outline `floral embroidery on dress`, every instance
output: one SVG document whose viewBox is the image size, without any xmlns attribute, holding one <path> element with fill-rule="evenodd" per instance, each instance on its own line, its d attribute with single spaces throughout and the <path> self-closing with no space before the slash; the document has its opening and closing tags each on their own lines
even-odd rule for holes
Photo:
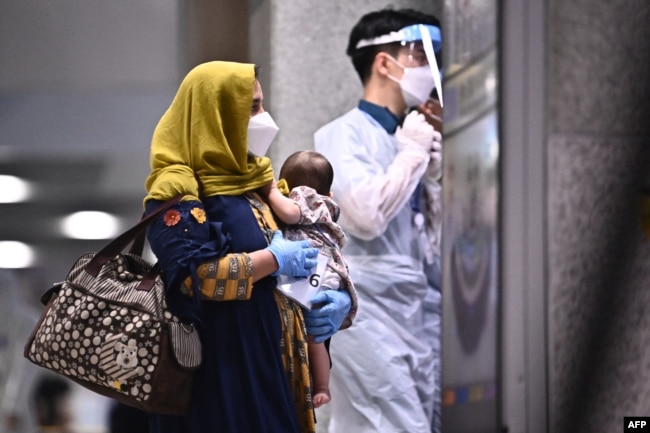
<svg viewBox="0 0 650 433">
<path fill-rule="evenodd" d="M 192 214 L 199 224 L 203 224 L 206 220 L 206 214 L 203 208 L 196 207 L 192 209 L 190 213 Z"/>
<path fill-rule="evenodd" d="M 166 225 L 170 227 L 176 225 L 180 221 L 181 217 L 181 215 L 179 211 L 175 209 L 171 209 L 166 212 L 164 216 L 164 221 Z"/>
</svg>

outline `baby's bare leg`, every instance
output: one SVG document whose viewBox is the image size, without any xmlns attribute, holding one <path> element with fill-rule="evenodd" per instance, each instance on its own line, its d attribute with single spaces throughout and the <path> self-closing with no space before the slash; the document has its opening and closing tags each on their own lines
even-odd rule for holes
<svg viewBox="0 0 650 433">
<path fill-rule="evenodd" d="M 331 398 L 329 388 L 330 364 L 330 359 L 324 344 L 315 342 L 309 337 L 308 345 L 310 368 L 313 384 L 313 406 L 317 408 L 329 402 Z"/>
</svg>

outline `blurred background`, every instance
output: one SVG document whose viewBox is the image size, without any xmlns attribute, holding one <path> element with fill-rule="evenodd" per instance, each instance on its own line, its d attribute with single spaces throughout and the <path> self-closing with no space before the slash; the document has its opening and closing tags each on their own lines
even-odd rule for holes
<svg viewBox="0 0 650 433">
<path fill-rule="evenodd" d="M 0 239 L 21 241 L 34 249 L 27 271 L 16 273 L 32 280 L 37 274 L 42 280 L 34 285 L 37 292 L 61 278 L 79 252 L 95 250 L 106 242 L 78 238 L 92 236 L 111 238 L 139 218 L 148 166 L 148 151 L 153 128 L 170 102 L 181 79 L 190 66 L 208 58 L 220 58 L 244 61 L 248 58 L 248 9 L 245 3 L 233 1 L 212 2 L 163 0 L 126 2 L 80 1 L 72 0 L 27 2 L 8 0 L 1 4 L 0 51 L 2 66 L 0 73 L 0 175 L 17 177 L 26 183 L 26 196 L 15 203 L 3 203 Z M 64 218 L 78 211 L 102 211 L 117 219 L 95 224 L 88 235 L 64 231 Z M 16 188 L 0 184 L 4 194 L 16 193 Z M 209 39 L 214 41 L 209 51 L 204 48 Z M 82 224 L 71 224 L 79 230 Z"/>
</svg>

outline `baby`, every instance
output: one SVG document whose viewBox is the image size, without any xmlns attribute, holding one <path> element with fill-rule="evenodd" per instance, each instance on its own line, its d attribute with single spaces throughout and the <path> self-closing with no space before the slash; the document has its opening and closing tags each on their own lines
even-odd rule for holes
<svg viewBox="0 0 650 433">
<path fill-rule="evenodd" d="M 357 305 L 356 291 L 348 273 L 348 266 L 341 252 L 345 239 L 345 235 L 337 223 L 340 213 L 340 207 L 333 201 L 330 189 L 333 179 L 333 169 L 328 160 L 318 152 L 310 151 L 298 151 L 288 157 L 281 169 L 279 184 L 274 182 L 266 186 L 263 191 L 266 195 L 269 204 L 278 218 L 285 223 L 284 235 L 287 240 L 311 240 L 311 246 L 319 249 L 320 253 L 328 257 L 327 267 L 321 280 L 320 290 L 330 289 L 347 291 L 352 301 L 352 308 L 340 329 L 349 327 L 356 313 Z M 313 405 L 317 408 L 330 401 L 329 383 L 330 363 L 329 355 L 324 343 L 317 343 L 309 336 L 308 344 L 309 358 L 314 389 Z M 289 197 L 284 196 L 280 189 L 285 181 L 290 190 Z"/>
</svg>

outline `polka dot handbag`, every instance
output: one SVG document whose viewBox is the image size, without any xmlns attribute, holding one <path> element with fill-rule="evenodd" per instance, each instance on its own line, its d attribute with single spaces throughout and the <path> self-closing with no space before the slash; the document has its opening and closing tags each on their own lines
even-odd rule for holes
<svg viewBox="0 0 650 433">
<path fill-rule="evenodd" d="M 145 411 L 170 414 L 185 414 L 189 407 L 193 371 L 201 363 L 201 346 L 197 332 L 192 325 L 183 323 L 166 309 L 163 283 L 155 267 L 132 251 L 126 254 L 120 253 L 132 240 L 143 236 L 147 226 L 155 216 L 179 201 L 180 197 L 169 201 L 98 252 L 85 254 L 78 259 L 63 282 L 57 284 L 42 296 L 42 301 L 47 305 L 25 348 L 25 355 L 31 362 L 65 376 L 93 391 Z M 138 245 L 142 252 L 142 241 Z"/>
</svg>

